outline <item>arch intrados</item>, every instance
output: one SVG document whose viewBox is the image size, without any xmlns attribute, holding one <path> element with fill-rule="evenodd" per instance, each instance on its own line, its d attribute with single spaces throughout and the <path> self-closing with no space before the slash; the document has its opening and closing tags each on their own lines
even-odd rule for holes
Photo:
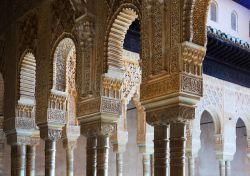
<svg viewBox="0 0 250 176">
<path fill-rule="evenodd" d="M 236 120 L 235 127 L 237 127 L 238 122 L 241 121 L 243 121 L 241 122 L 245 125 L 247 137 L 248 136 L 250 135 L 250 122 L 247 118 L 241 117 L 240 117 Z"/>
<path fill-rule="evenodd" d="M 19 62 L 18 81 L 18 85 L 19 83 L 18 90 L 19 100 L 18 100 L 20 103 L 33 104 L 35 103 L 35 99 L 36 75 L 36 61 L 33 50 L 29 49 L 26 49 L 21 56 L 20 63 Z"/>
<path fill-rule="evenodd" d="M 123 4 L 115 13 L 112 17 L 111 21 L 108 28 L 106 36 L 107 36 L 107 44 L 105 52 L 106 53 L 107 65 L 107 70 L 111 68 L 112 69 L 116 70 L 123 69 L 122 61 L 123 47 L 125 36 L 130 26 L 136 19 L 140 19 L 140 15 L 139 10 L 137 7 L 132 4 Z"/>
<path fill-rule="evenodd" d="M 53 55 L 53 80 L 52 89 L 54 90 L 58 89 L 56 87 L 57 81 L 56 83 L 57 73 L 57 59 L 60 53 L 61 54 L 62 54 L 64 64 L 65 67 L 63 77 L 64 75 L 64 83 L 65 86 L 64 89 L 65 92 L 67 87 L 66 80 L 66 73 L 67 69 L 66 65 L 69 58 L 69 54 L 74 50 L 76 51 L 76 47 L 74 38 L 70 37 L 72 36 L 68 34 L 63 34 L 57 41 L 55 47 L 54 46 L 52 57 Z"/>
<path fill-rule="evenodd" d="M 219 116 L 220 118 L 219 114 L 214 110 L 212 109 L 205 109 L 201 114 L 201 119 L 203 115 L 206 111 L 208 114 L 209 114 L 213 121 L 215 133 L 215 135 L 222 134 L 222 131 L 220 119 Z"/>
</svg>

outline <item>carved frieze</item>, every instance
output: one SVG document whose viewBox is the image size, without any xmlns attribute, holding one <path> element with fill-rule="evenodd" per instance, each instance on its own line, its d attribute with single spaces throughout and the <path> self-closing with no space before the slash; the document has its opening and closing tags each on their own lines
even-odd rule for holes
<svg viewBox="0 0 250 176">
<path fill-rule="evenodd" d="M 201 77 L 194 76 L 186 74 L 182 74 L 181 77 L 181 91 L 189 94 L 200 96 L 202 96 L 203 88 L 203 82 Z"/>
<path fill-rule="evenodd" d="M 159 79 L 155 80 L 151 82 L 145 83 L 147 84 L 142 83 L 141 88 L 141 99 L 142 101 L 147 100 L 154 98 L 163 96 L 168 94 L 175 93 L 179 90 L 180 84 L 179 75 L 172 75 L 170 76 L 166 76 Z"/>
<path fill-rule="evenodd" d="M 102 96 L 101 99 L 101 112 L 110 113 L 119 114 L 121 110 L 121 101 L 118 99 L 113 98 L 109 97 L 106 97 Z"/>
</svg>

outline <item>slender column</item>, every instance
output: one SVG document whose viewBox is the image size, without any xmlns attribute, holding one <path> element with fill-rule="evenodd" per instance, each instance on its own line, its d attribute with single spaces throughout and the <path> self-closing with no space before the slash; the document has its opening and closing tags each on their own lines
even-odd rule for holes
<svg viewBox="0 0 250 176">
<path fill-rule="evenodd" d="M 143 176 L 150 176 L 151 174 L 151 166 L 150 163 L 151 165 L 150 160 L 150 154 L 143 154 Z"/>
<path fill-rule="evenodd" d="M 1 141 L 0 139 L 0 176 L 5 174 L 4 173 L 3 171 L 4 171 L 3 161 L 5 160 L 3 160 L 4 156 L 4 141 Z"/>
<path fill-rule="evenodd" d="M 194 163 L 194 158 L 192 157 L 188 157 L 188 176 L 194 176 L 194 168 L 195 170 Z"/>
<path fill-rule="evenodd" d="M 22 144 L 20 145 L 12 145 L 11 148 L 11 175 L 14 176 L 25 176 L 26 154 L 26 146 Z"/>
<path fill-rule="evenodd" d="M 75 145 L 74 143 L 69 143 L 71 144 L 67 144 L 66 153 L 67 169 L 67 176 L 74 176 L 74 146 L 75 148 L 74 144 Z"/>
<path fill-rule="evenodd" d="M 219 160 L 219 166 L 220 172 L 220 176 L 226 176 L 225 173 L 225 161 L 221 160 Z"/>
<path fill-rule="evenodd" d="M 27 156 L 26 169 L 26 176 L 35 176 L 35 161 L 36 153 L 36 149 L 35 145 L 28 145 L 27 147 L 27 151 L 26 158 Z"/>
<path fill-rule="evenodd" d="M 96 176 L 97 170 L 96 172 L 97 156 L 97 140 L 96 136 L 88 136 L 87 139 L 87 175 L 90 176 Z"/>
<path fill-rule="evenodd" d="M 167 125 L 155 125 L 154 128 L 154 175 L 157 176 L 167 176 L 167 172 L 168 168 L 167 164 L 168 162 L 168 130 L 169 126 Z"/>
<path fill-rule="evenodd" d="M 123 153 L 121 152 L 117 153 L 116 154 L 116 168 L 117 176 L 123 176 Z"/>
<path fill-rule="evenodd" d="M 56 140 L 52 140 L 48 139 L 46 140 L 45 141 L 45 175 L 48 176 L 55 176 L 55 164 L 56 148 Z"/>
<path fill-rule="evenodd" d="M 186 124 L 183 122 L 175 122 L 170 124 L 170 175 L 173 176 L 185 176 L 185 154 L 186 136 Z"/>
<path fill-rule="evenodd" d="M 225 169 L 226 176 L 231 176 L 231 161 L 227 160 L 225 163 L 226 171 Z"/>
<path fill-rule="evenodd" d="M 108 165 L 109 149 L 109 136 L 105 135 L 99 135 L 97 141 L 97 176 L 108 176 Z"/>
<path fill-rule="evenodd" d="M 151 176 L 154 176 L 154 154 L 151 154 L 150 157 L 151 171 Z"/>
</svg>

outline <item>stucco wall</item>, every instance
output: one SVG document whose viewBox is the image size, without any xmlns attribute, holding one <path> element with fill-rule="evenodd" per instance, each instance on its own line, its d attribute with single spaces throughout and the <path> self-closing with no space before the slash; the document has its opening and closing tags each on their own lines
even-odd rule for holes
<svg viewBox="0 0 250 176">
<path fill-rule="evenodd" d="M 231 0 L 214 0 L 217 2 L 218 6 L 218 18 L 217 22 L 211 21 L 210 19 L 210 15 L 209 13 L 208 18 L 207 25 L 211 26 L 214 28 L 219 29 L 228 34 L 231 34 L 232 36 L 240 38 L 240 39 L 248 42 L 249 43 L 250 43 L 249 30 L 250 14 L 250 10 Z M 238 16 L 238 30 L 236 31 L 232 30 L 231 27 L 231 13 L 234 9 L 237 12 Z"/>
</svg>

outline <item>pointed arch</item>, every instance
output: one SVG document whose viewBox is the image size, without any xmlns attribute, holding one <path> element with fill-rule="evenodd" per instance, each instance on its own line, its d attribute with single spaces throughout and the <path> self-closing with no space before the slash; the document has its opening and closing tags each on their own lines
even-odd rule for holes
<svg viewBox="0 0 250 176">
<path fill-rule="evenodd" d="M 22 103 L 30 104 L 34 105 L 35 101 L 35 95 L 36 77 L 36 62 L 35 57 L 32 51 L 30 50 L 26 50 L 22 56 L 21 60 L 19 76 L 19 101 Z"/>
</svg>

